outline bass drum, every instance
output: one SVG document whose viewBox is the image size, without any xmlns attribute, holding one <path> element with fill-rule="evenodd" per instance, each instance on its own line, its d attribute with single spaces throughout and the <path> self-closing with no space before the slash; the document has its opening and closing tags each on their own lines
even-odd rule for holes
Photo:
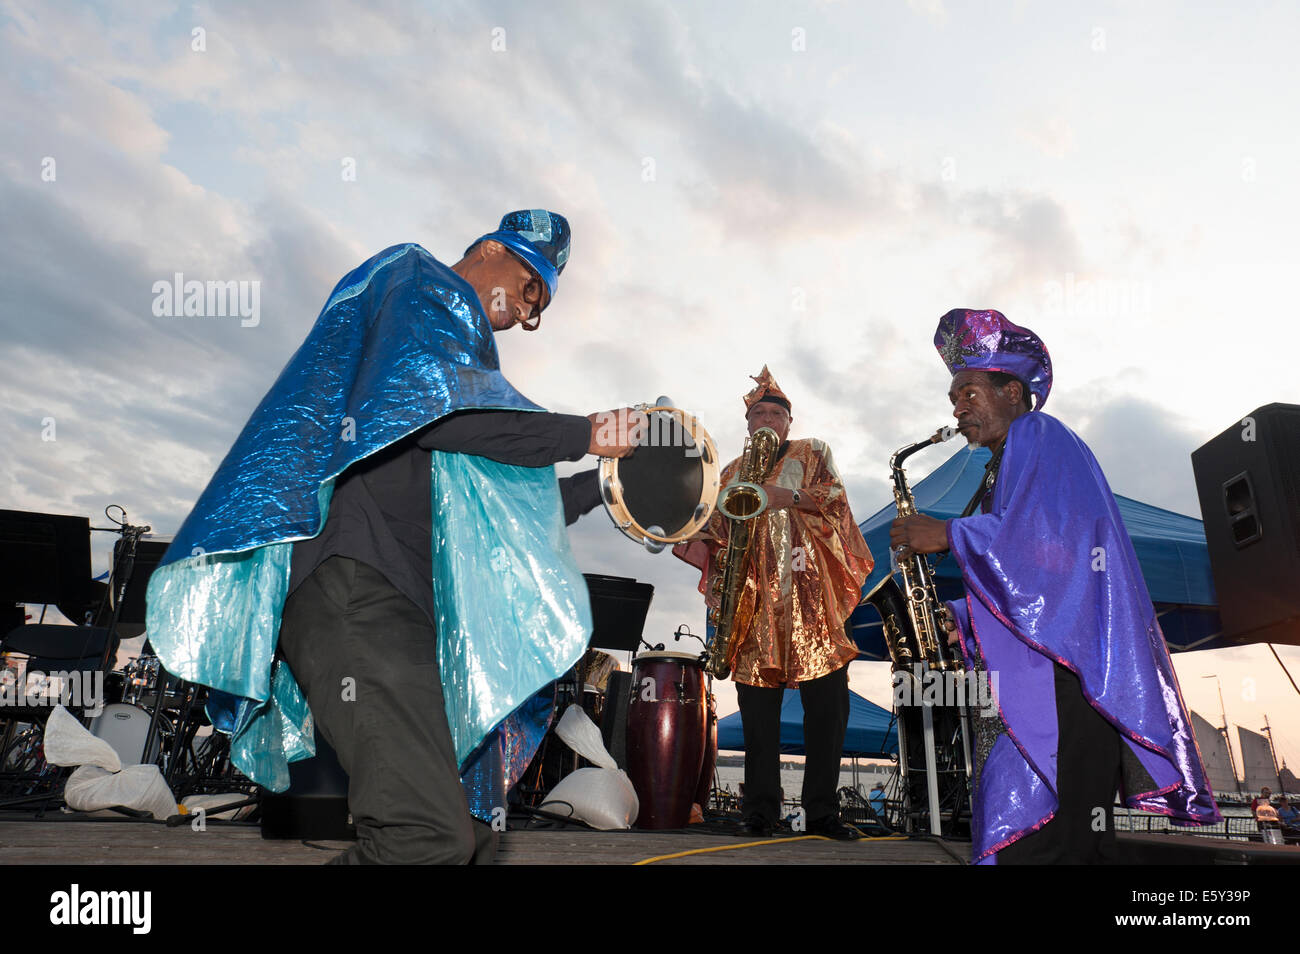
<svg viewBox="0 0 1300 954">
<path fill-rule="evenodd" d="M 665 546 L 682 542 L 702 528 L 711 516 L 718 496 L 720 471 L 714 441 L 696 419 L 661 398 L 656 407 L 640 408 L 648 417 L 647 433 L 635 451 L 624 458 L 603 458 L 600 467 L 600 495 L 609 515 L 620 531 L 652 552 L 660 552 Z"/>
<path fill-rule="evenodd" d="M 102 713 L 92 720 L 89 728 L 92 735 L 108 743 L 117 754 L 123 767 L 139 764 L 143 761 L 144 751 L 150 720 L 150 713 L 134 705 L 123 703 L 105 705 Z"/>
</svg>

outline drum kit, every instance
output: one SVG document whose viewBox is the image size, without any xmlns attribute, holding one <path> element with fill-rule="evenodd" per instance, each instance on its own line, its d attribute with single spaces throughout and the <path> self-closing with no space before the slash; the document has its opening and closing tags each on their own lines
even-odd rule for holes
<svg viewBox="0 0 1300 954">
<path fill-rule="evenodd" d="M 117 754 L 123 766 L 140 764 L 145 761 L 145 751 L 152 714 L 141 700 L 149 693 L 149 703 L 156 702 L 156 691 L 161 665 L 157 655 L 145 654 L 130 659 L 122 671 L 109 673 L 105 681 L 105 698 L 101 713 L 93 718 L 88 729 L 93 735 L 109 743 Z"/>
<path fill-rule="evenodd" d="M 176 797 L 211 791 L 250 791 L 254 786 L 231 766 L 227 736 L 204 730 L 209 724 L 204 708 L 209 690 L 168 674 L 146 640 L 141 653 L 120 669 L 111 670 L 122 639 L 145 635 L 145 597 L 149 575 L 163 557 L 167 542 L 145 539 L 151 528 L 130 523 L 123 508 L 111 504 L 104 512 L 112 526 L 92 526 L 87 518 L 34 512 L 0 511 L 0 589 L 8 605 L 19 605 L 20 613 L 10 629 L 0 628 L 0 648 L 35 665 L 36 673 L 74 672 L 94 682 L 93 694 L 84 701 L 74 694 L 69 710 L 92 734 L 108 744 L 124 766 L 156 763 Z M 65 772 L 45 761 L 42 736 L 51 706 L 43 705 L 0 711 L 0 808 L 42 809 L 61 795 Z M 91 532 L 115 533 L 112 566 L 108 581 L 90 580 Z M 56 605 L 76 626 L 25 624 L 21 604 Z"/>
<path fill-rule="evenodd" d="M 205 687 L 179 680 L 169 674 L 146 644 L 143 654 L 131 657 L 120 672 L 109 673 L 105 681 L 105 701 L 101 712 L 90 720 L 89 732 L 108 743 L 118 755 L 123 766 L 155 762 L 177 795 L 206 791 L 213 783 L 225 790 L 234 782 L 252 786 L 230 766 L 227 737 L 219 732 L 202 733 L 210 724 L 205 711 L 208 691 Z"/>
</svg>

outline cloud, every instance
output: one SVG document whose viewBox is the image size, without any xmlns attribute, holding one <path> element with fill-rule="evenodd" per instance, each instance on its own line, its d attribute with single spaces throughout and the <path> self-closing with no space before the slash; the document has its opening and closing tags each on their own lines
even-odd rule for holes
<svg viewBox="0 0 1300 954">
<path fill-rule="evenodd" d="M 935 26 L 940 27 L 946 26 L 950 18 L 943 0 L 908 0 L 908 7 L 918 13 Z"/>
<path fill-rule="evenodd" d="M 1026 118 L 1017 129 L 1017 135 L 1023 140 L 1028 142 L 1050 158 L 1063 159 L 1077 147 L 1074 129 L 1063 116 Z"/>
<path fill-rule="evenodd" d="M 989 237 L 993 242 L 984 257 L 988 274 L 987 301 L 998 301 L 1033 292 L 1040 301 L 1044 282 L 1083 269 L 1084 259 L 1080 242 L 1064 205 L 1053 197 L 1021 190 L 999 193 L 988 190 L 977 190 L 961 196 L 956 204 L 957 222 Z"/>
<path fill-rule="evenodd" d="M 1203 441 L 1191 423 L 1154 403 L 1138 397 L 1117 396 L 1094 403 L 1086 398 L 1091 392 L 1086 387 L 1067 396 L 1053 394 L 1053 400 L 1061 405 L 1054 411 L 1083 438 L 1093 452 L 1115 493 L 1159 507 L 1199 518 L 1201 513 L 1189 456 Z"/>
</svg>

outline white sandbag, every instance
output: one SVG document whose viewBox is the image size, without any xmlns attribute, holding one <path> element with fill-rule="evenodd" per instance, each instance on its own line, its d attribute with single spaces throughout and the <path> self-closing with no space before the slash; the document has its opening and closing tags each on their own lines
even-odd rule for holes
<svg viewBox="0 0 1300 954">
<path fill-rule="evenodd" d="M 55 706 L 47 720 L 43 744 L 47 763 L 60 766 L 80 766 L 69 777 L 64 790 L 64 800 L 75 811 L 94 811 L 117 807 L 149 812 L 153 817 L 164 819 L 177 812 L 177 804 L 157 765 L 132 765 L 123 769 L 118 755 L 109 743 L 92 735 L 63 706 Z"/>
<path fill-rule="evenodd" d="M 140 764 L 127 767 L 119 772 L 111 773 L 96 765 L 83 765 L 75 770 L 66 783 L 64 797 L 69 807 L 78 811 L 91 811 L 119 807 L 148 812 L 155 818 L 164 819 L 177 813 L 177 804 L 157 765 Z"/>
<path fill-rule="evenodd" d="M 564 778 L 547 796 L 541 807 L 542 811 L 573 818 L 600 830 L 628 829 L 639 812 L 639 800 L 628 776 L 622 770 L 590 767 L 577 770 Z"/>
<path fill-rule="evenodd" d="M 556 735 L 580 756 L 602 768 L 618 770 L 617 763 L 605 748 L 600 730 L 578 704 L 570 704 L 562 716 L 556 727 Z"/>
<path fill-rule="evenodd" d="M 581 769 L 568 775 L 548 795 L 540 810 L 573 818 L 600 830 L 628 829 L 639 812 L 639 801 L 632 783 L 605 748 L 598 729 L 582 709 L 576 703 L 567 709 L 556 728 L 556 734 L 580 756 L 602 767 Z"/>
<path fill-rule="evenodd" d="M 54 707 L 46 722 L 43 745 L 46 761 L 51 764 L 61 766 L 93 765 L 110 772 L 119 772 L 122 767 L 119 756 L 109 743 L 93 735 L 61 705 Z"/>
</svg>

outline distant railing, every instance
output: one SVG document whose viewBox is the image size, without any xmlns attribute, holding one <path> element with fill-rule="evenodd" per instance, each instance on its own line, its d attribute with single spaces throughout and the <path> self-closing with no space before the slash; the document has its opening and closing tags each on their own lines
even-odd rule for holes
<svg viewBox="0 0 1300 954">
<path fill-rule="evenodd" d="M 1203 837 L 1224 838 L 1243 841 L 1262 841 L 1257 822 L 1252 817 L 1225 816 L 1221 822 L 1212 825 L 1184 826 L 1173 824 L 1168 817 L 1141 812 L 1131 814 L 1116 812 L 1114 817 L 1115 829 L 1120 832 L 1187 834 Z M 1295 843 L 1297 836 L 1292 835 L 1287 838 L 1287 843 Z"/>
</svg>

